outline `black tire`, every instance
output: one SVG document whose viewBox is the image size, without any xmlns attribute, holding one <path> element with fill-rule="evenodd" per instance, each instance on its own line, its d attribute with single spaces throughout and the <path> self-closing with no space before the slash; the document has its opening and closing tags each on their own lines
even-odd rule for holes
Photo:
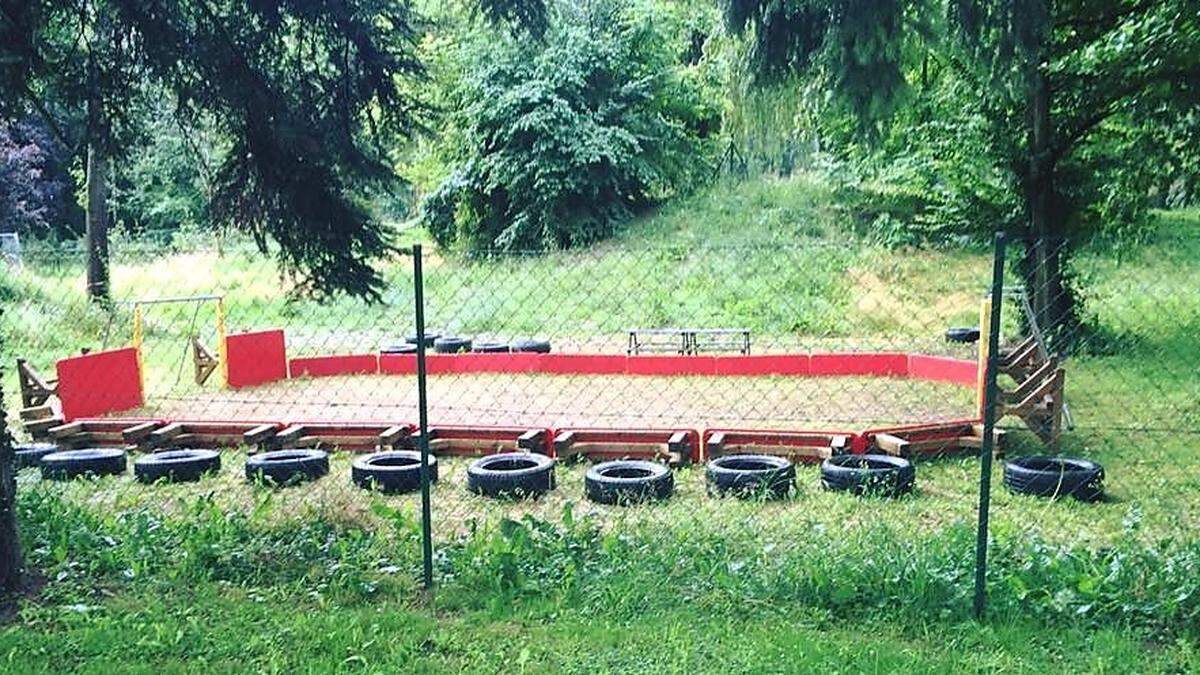
<svg viewBox="0 0 1200 675">
<path fill-rule="evenodd" d="M 945 335 L 947 340 L 952 342 L 965 343 L 972 343 L 977 342 L 980 338 L 980 329 L 977 327 L 954 327 L 947 329 Z"/>
<path fill-rule="evenodd" d="M 604 462 L 590 467 L 585 475 L 585 493 L 591 501 L 604 504 L 630 505 L 644 502 L 665 500 L 673 494 L 674 480 L 672 471 L 665 465 L 655 462 L 640 460 L 620 460 Z"/>
<path fill-rule="evenodd" d="M 795 480 L 795 468 L 792 462 L 785 458 L 767 455 L 753 455 L 746 454 L 721 456 L 709 461 L 706 466 L 707 489 L 710 495 L 721 496 L 729 494 L 744 498 L 758 498 L 777 499 L 785 497 L 793 487 Z"/>
<path fill-rule="evenodd" d="M 472 348 L 472 340 L 465 338 L 447 336 L 437 338 L 433 343 L 433 348 L 436 353 L 455 353 L 470 352 Z"/>
<path fill-rule="evenodd" d="M 425 345 L 427 348 L 433 346 L 436 340 L 442 337 L 440 333 L 427 331 L 425 334 Z M 414 347 L 419 343 L 418 335 L 412 334 L 405 337 L 405 343 Z"/>
<path fill-rule="evenodd" d="M 1046 497 L 1071 496 L 1086 502 L 1097 501 L 1103 497 L 1105 472 L 1101 465 L 1092 461 L 1078 458 L 1035 455 L 1015 458 L 1005 463 L 1003 480 L 1005 485 L 1011 492 Z"/>
<path fill-rule="evenodd" d="M 418 348 L 416 344 L 408 343 L 403 344 L 398 344 L 388 345 L 380 349 L 380 354 L 412 354 L 416 353 Z"/>
<path fill-rule="evenodd" d="M 510 347 L 507 343 L 495 342 L 475 342 L 471 350 L 476 353 L 507 353 L 511 351 Z"/>
<path fill-rule="evenodd" d="M 125 450 L 114 448 L 92 448 L 85 449 L 61 451 L 47 454 L 42 457 L 40 464 L 43 478 L 53 480 L 67 480 L 82 476 L 91 476 L 114 475 L 124 473 L 127 465 L 127 456 Z"/>
<path fill-rule="evenodd" d="M 388 494 L 398 494 L 420 490 L 420 452 L 412 451 L 384 451 L 358 457 L 352 462 L 351 477 L 354 484 L 365 489 L 378 491 Z M 430 454 L 428 467 L 430 482 L 435 483 L 438 479 L 438 466 L 436 458 Z"/>
<path fill-rule="evenodd" d="M 245 465 L 246 478 L 252 482 L 262 482 L 278 486 L 289 485 L 319 478 L 329 473 L 329 464 L 328 453 L 320 450 L 304 449 L 286 449 L 257 454 L 248 458 Z"/>
<path fill-rule="evenodd" d="M 848 491 L 858 495 L 870 495 L 894 497 L 910 493 L 915 485 L 915 468 L 909 460 L 888 455 L 860 454 L 848 454 L 828 458 L 821 464 L 821 483 L 826 489 L 836 491 Z"/>
<path fill-rule="evenodd" d="M 540 353 L 549 353 L 551 350 L 551 345 L 549 341 L 545 340 L 520 340 L 512 343 L 512 351 L 517 352 Z"/>
<path fill-rule="evenodd" d="M 38 442 L 36 443 L 21 443 L 13 445 L 14 453 L 14 465 L 17 470 L 24 468 L 40 466 L 41 459 L 46 455 L 60 450 L 57 445 L 52 443 Z"/>
<path fill-rule="evenodd" d="M 219 472 L 221 466 L 220 455 L 216 451 L 204 449 L 178 449 L 162 451 L 140 457 L 134 461 L 134 474 L 137 480 L 144 483 L 153 483 L 159 480 L 170 482 L 188 482 L 197 481 L 207 474 Z"/>
<path fill-rule="evenodd" d="M 522 453 L 518 452 L 492 455 L 480 458 L 469 465 L 467 473 L 468 490 L 477 494 L 490 497 L 525 498 L 535 498 L 555 488 L 554 459 L 537 453 Z"/>
</svg>

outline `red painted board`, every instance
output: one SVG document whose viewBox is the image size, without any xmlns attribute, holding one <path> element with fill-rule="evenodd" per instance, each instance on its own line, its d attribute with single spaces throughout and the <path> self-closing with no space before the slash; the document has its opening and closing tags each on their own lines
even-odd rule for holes
<svg viewBox="0 0 1200 675">
<path fill-rule="evenodd" d="M 810 356 L 810 375 L 853 375 L 890 376 L 907 374 L 908 362 L 908 355 L 901 353 L 857 353 L 825 354 L 815 353 Z"/>
<path fill-rule="evenodd" d="M 562 374 L 621 374 L 626 372 L 628 356 L 623 355 L 585 354 L 552 354 L 540 354 L 539 367 L 539 372 Z"/>
<path fill-rule="evenodd" d="M 58 383 L 58 394 L 61 401 L 63 417 L 69 421 L 82 417 L 95 416 L 141 407 L 144 403 L 137 351 L 133 347 L 92 353 L 60 360 L 56 364 Z"/>
<path fill-rule="evenodd" d="M 975 387 L 978 383 L 978 363 L 974 361 L 944 357 L 919 355 L 910 355 L 909 360 L 908 373 L 910 377 L 928 380 L 954 383 Z"/>
<path fill-rule="evenodd" d="M 808 375 L 810 368 L 810 357 L 805 354 L 780 354 L 776 355 L 752 355 L 722 356 L 716 357 L 715 375 L 723 375 L 764 376 L 775 375 Z"/>
<path fill-rule="evenodd" d="M 288 372 L 284 332 L 278 329 L 234 334 L 226 336 L 225 353 L 227 364 L 228 385 L 232 388 L 246 387 L 286 379 Z"/>
<path fill-rule="evenodd" d="M 378 357 L 374 354 L 356 354 L 352 355 L 337 355 L 293 358 L 289 360 L 289 369 L 290 377 L 311 376 L 311 377 L 356 374 L 375 374 L 379 372 L 379 366 Z"/>
<path fill-rule="evenodd" d="M 416 354 L 380 354 L 378 358 L 379 372 L 383 374 L 392 374 L 409 375 L 417 373 Z"/>
<path fill-rule="evenodd" d="M 644 355 L 642 356 L 629 356 L 627 360 L 626 373 L 634 375 L 716 375 L 716 358 L 711 356 L 655 355 Z"/>
</svg>

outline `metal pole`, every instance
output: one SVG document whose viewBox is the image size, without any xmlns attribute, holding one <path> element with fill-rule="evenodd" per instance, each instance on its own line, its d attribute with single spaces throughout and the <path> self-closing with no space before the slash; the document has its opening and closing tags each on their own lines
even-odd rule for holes
<svg viewBox="0 0 1200 675">
<path fill-rule="evenodd" d="M 988 352 L 985 379 L 983 415 L 983 436 L 981 446 L 981 454 L 976 551 L 974 602 L 974 615 L 977 620 L 982 620 L 986 610 L 986 576 L 989 510 L 997 392 L 997 374 L 1001 310 L 1003 302 L 1003 284 L 1006 235 L 999 231 L 995 236 L 994 264 L 987 348 Z"/>
<path fill-rule="evenodd" d="M 426 589 L 433 588 L 433 564 L 429 462 L 429 438 L 426 375 L 426 346 L 423 292 L 422 247 L 417 243 L 413 248 L 414 276 L 415 316 L 417 343 L 417 374 L 419 417 L 419 447 L 421 459 L 419 471 L 421 487 L 423 566 L 423 581 Z"/>
</svg>

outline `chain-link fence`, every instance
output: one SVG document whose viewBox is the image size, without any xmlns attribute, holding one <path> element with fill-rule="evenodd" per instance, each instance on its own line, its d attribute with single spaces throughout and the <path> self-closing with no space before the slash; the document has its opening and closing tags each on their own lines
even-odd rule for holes
<svg viewBox="0 0 1200 675">
<path fill-rule="evenodd" d="M 661 532 L 712 531 L 774 547 L 793 547 L 816 528 L 875 528 L 880 513 L 892 509 L 918 528 L 972 518 L 978 481 L 974 457 L 985 443 L 981 346 L 987 344 L 993 256 L 990 250 L 894 251 L 853 242 L 767 243 L 733 247 L 620 240 L 583 251 L 539 254 L 399 252 L 381 265 L 387 286 L 379 304 L 344 298 L 322 303 L 288 295 L 289 280 L 249 245 L 113 248 L 111 299 L 85 299 L 82 255 L 25 247 L 22 265 L 0 270 L 7 307 L 2 319 L 5 390 L 20 392 L 22 406 L 7 412 L 18 434 L 70 447 L 119 446 L 146 453 L 170 448 L 212 446 L 256 451 L 300 447 L 335 450 L 334 474 L 350 474 L 348 452 L 421 448 L 419 379 L 426 388 L 428 423 L 424 439 L 441 464 L 431 499 L 433 540 L 448 543 L 480 526 L 530 515 L 542 523 L 591 516 L 604 528 L 645 528 Z M 1010 244 L 998 342 L 1000 451 L 1015 454 L 1071 452 L 1116 457 L 1161 436 L 1194 434 L 1200 419 L 1197 367 L 1200 266 L 1168 245 L 1122 257 L 1083 248 L 1068 264 L 1065 245 L 1017 242 Z M 904 457 L 918 462 L 917 500 L 852 506 L 820 488 L 822 460 L 866 453 Z M 474 458 L 506 450 L 557 457 L 555 488 L 536 501 L 496 501 L 470 492 L 467 468 Z M 783 502 L 716 500 L 703 462 L 744 453 L 781 457 L 799 465 L 796 486 Z M 584 486 L 597 461 L 638 458 L 671 466 L 674 492 L 658 504 L 630 508 L 592 503 Z M 1051 506 L 1023 504 L 1010 517 L 1015 528 L 1040 528 L 1062 518 Z M 424 294 L 427 377 L 420 378 L 414 300 L 418 282 Z M 359 498 L 347 475 L 333 476 L 343 487 L 316 490 L 313 498 L 348 503 Z M 1125 516 L 1110 513 L 1097 528 L 1111 530 Z"/>
</svg>

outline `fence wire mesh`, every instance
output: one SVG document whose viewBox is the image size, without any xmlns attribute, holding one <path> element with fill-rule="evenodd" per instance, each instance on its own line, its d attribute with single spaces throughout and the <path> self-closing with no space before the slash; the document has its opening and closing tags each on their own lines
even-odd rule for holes
<svg viewBox="0 0 1200 675">
<path fill-rule="evenodd" d="M 881 504 L 850 505 L 820 488 L 817 468 L 801 466 L 791 499 L 772 504 L 709 499 L 703 467 L 678 467 L 668 503 L 630 509 L 590 504 L 583 485 L 592 461 L 558 462 L 556 490 L 537 501 L 497 502 L 468 493 L 466 474 L 471 455 L 521 447 L 518 436 L 529 430 L 549 430 L 540 442 L 548 453 L 561 432 L 590 429 L 656 432 L 694 431 L 698 449 L 718 430 L 818 431 L 859 438 L 866 431 L 965 421 L 964 436 L 979 415 L 979 320 L 991 281 L 990 251 L 896 251 L 853 243 L 761 244 L 737 247 L 622 241 L 577 253 L 424 252 L 425 313 L 430 335 L 429 416 L 441 477 L 433 492 L 433 531 L 439 542 L 459 540 L 479 527 L 535 515 L 529 523 L 593 516 L 606 528 L 641 527 L 678 537 L 692 529 L 716 532 L 755 559 L 820 560 L 802 541 L 814 531 L 864 534 L 890 523 Z M 172 422 L 234 422 L 245 425 L 220 443 L 254 450 L 236 438 L 260 423 L 311 428 L 288 438 L 334 450 L 333 476 L 285 498 L 301 505 L 361 509 L 364 497 L 348 481 L 350 454 L 374 446 L 380 429 L 417 422 L 417 380 L 412 362 L 414 285 L 412 257 L 402 251 L 382 265 L 387 284 L 381 304 L 343 298 L 327 303 L 288 296 L 288 278 L 247 244 L 227 241 L 220 246 L 114 245 L 110 301 L 85 299 L 83 255 L 25 246 L 21 265 L 0 268 L 5 300 L 0 357 L 11 366 L 20 358 L 52 387 L 58 361 L 77 354 L 138 345 L 143 404 L 104 412 L 107 418 Z M 1032 263 L 1067 265 L 1065 244 L 1012 242 L 1002 314 L 1001 426 L 1011 432 L 1008 453 L 1104 451 L 1113 458 L 1160 435 L 1194 434 L 1199 421 L 1200 265 L 1167 245 L 1126 259 L 1082 249 L 1070 262 L 1088 278 L 1068 278 L 1079 297 Z M 976 466 L 966 445 L 965 458 L 927 461 L 919 456 L 918 499 L 894 506 L 918 528 L 966 521 L 973 514 Z M 1065 515 L 1057 504 L 1013 502 L 999 526 L 1042 531 L 1060 526 Z M 281 330 L 285 354 L 257 352 L 236 362 L 228 346 L 236 336 Z M 345 442 L 346 429 L 314 436 L 311 426 L 360 424 L 371 429 L 362 447 Z M 285 369 L 252 384 L 232 385 L 239 368 L 260 373 L 266 362 L 283 357 Z M 14 407 L 7 412 L 19 436 L 42 419 Z M 1146 517 L 1165 527 L 1189 526 L 1192 516 L 1164 511 Z M 224 476 L 222 493 L 229 504 L 242 504 L 240 479 Z M 1103 515 L 1095 529 L 1109 535 L 1121 529 L 1122 513 Z M 116 508 L 135 487 L 122 478 L 107 503 Z M 209 437 L 186 431 L 144 451 Z M 7 367 L 5 390 L 24 391 L 19 368 Z M 458 444 L 443 430 L 451 427 L 485 431 Z M 844 451 L 888 451 L 864 436 Z M 659 460 L 666 435 L 642 441 Z M 217 362 L 207 379 L 197 377 L 206 353 Z M 755 448 L 772 442 L 756 436 L 729 446 Z M 91 437 L 80 442 L 125 445 L 129 439 Z M 840 451 L 827 445 L 806 458 L 817 460 Z M 98 379 L 83 389 L 103 393 L 111 383 Z M 1088 515 L 1070 511 L 1065 517 L 1082 528 Z M 400 510 L 415 509 L 415 497 L 399 496 Z M 462 573 L 440 559 L 439 575 Z M 63 417 L 59 401 L 50 397 L 50 415 Z M 625 442 L 602 436 L 592 447 Z"/>
</svg>

